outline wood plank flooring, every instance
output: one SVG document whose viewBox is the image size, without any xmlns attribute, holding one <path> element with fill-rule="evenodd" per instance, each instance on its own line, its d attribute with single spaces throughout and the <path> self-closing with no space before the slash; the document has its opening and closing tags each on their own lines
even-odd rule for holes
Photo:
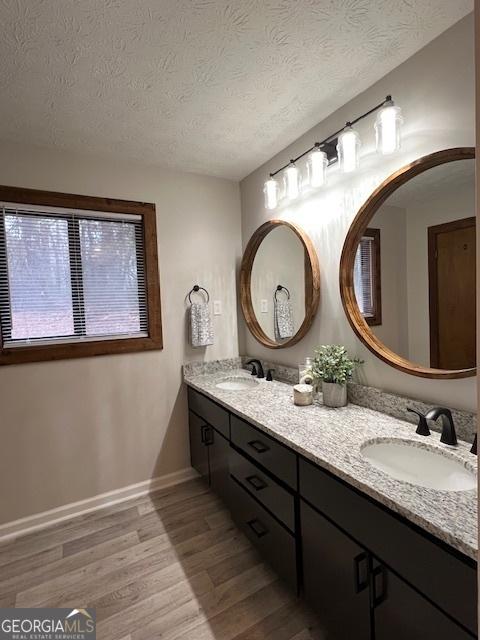
<svg viewBox="0 0 480 640">
<path fill-rule="evenodd" d="M 102 640 L 298 640 L 321 640 L 323 636 L 315 617 L 278 579 L 235 525 L 221 503 L 200 479 L 79 517 L 0 545 L 0 607 L 95 607 L 97 614 L 97 639 Z"/>
</svg>

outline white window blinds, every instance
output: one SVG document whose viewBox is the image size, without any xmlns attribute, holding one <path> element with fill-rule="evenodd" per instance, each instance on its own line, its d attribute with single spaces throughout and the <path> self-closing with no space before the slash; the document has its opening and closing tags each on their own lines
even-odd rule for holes
<svg viewBox="0 0 480 640">
<path fill-rule="evenodd" d="M 362 315 L 366 318 L 373 317 L 375 310 L 375 301 L 374 296 L 375 286 L 374 277 L 375 279 L 374 262 L 374 238 L 369 236 L 363 236 L 357 249 L 354 268 L 354 286 L 356 298 Z"/>
<path fill-rule="evenodd" d="M 145 278 L 145 264 L 142 216 L 109 214 L 83 211 L 25 209 L 14 206 L 3 206 L 0 219 L 0 319 L 4 347 L 148 336 L 148 323 Z"/>
</svg>

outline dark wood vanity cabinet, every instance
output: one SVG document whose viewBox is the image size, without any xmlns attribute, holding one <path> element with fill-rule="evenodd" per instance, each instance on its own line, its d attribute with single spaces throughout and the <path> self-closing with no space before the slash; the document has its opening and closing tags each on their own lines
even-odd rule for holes
<svg viewBox="0 0 480 640">
<path fill-rule="evenodd" d="M 473 636 L 454 622 L 424 597 L 376 560 L 372 558 L 372 582 L 375 593 L 373 599 L 374 610 L 373 615 L 375 631 L 375 640 L 471 640 Z"/>
<path fill-rule="evenodd" d="M 330 535 L 330 544 L 334 539 L 341 550 L 345 544 L 344 539 L 347 535 L 368 557 L 368 567 L 372 630 L 375 640 L 444 640 L 463 640 L 476 636 L 477 619 L 476 612 L 476 569 L 473 562 L 463 558 L 401 518 L 315 465 L 302 459 L 299 468 L 299 489 L 302 500 L 302 540 L 317 535 L 318 547 L 323 545 L 321 536 L 309 531 L 314 521 L 318 530 L 322 517 L 328 519 L 337 532 Z M 304 572 L 308 574 L 311 558 L 304 555 Z M 319 516 L 314 520 L 303 501 Z M 308 585 L 305 580 L 305 593 L 308 599 Z M 338 588 L 338 596 L 343 599 L 343 592 Z M 366 563 L 361 563 L 362 572 Z"/>
<path fill-rule="evenodd" d="M 236 480 L 232 478 L 230 489 L 232 498 L 232 516 L 239 527 L 259 550 L 263 556 L 290 587 L 293 591 L 298 592 L 296 545 L 295 536 L 290 532 L 270 513 L 245 490 Z"/>
<path fill-rule="evenodd" d="M 229 441 L 225 438 L 215 429 L 193 413 L 189 412 L 191 464 L 209 483 L 211 487 L 224 501 L 228 507 L 230 500 L 229 488 L 230 484 L 229 469 Z"/>
<path fill-rule="evenodd" d="M 234 445 L 252 459 L 277 477 L 284 483 L 293 489 L 297 489 L 297 455 L 290 449 L 246 422 L 232 415 L 231 420 L 231 440 Z"/>
<path fill-rule="evenodd" d="M 303 587 L 305 599 L 319 615 L 320 622 L 324 624 L 326 637 L 338 640 L 370 640 L 369 575 L 367 553 L 322 516 L 301 500 L 302 545 L 303 553 Z"/>
<path fill-rule="evenodd" d="M 199 474 L 209 480 L 209 456 L 207 440 L 209 427 L 205 421 L 191 411 L 189 411 L 189 429 L 190 451 L 191 464 L 193 468 L 197 470 Z"/>
<path fill-rule="evenodd" d="M 338 640 L 369 640 L 373 638 L 377 640 L 467 640 L 474 637 L 456 623 L 358 544 L 306 503 L 301 500 L 302 543 L 303 551 L 303 586 L 305 599 L 319 615 L 320 621 L 325 624 L 326 637 Z"/>
<path fill-rule="evenodd" d="M 293 589 L 301 593 L 318 613 L 326 640 L 464 640 L 476 637 L 476 564 L 327 471 L 304 459 L 291 449 L 193 390 L 189 389 L 190 446 L 192 464 L 230 508 L 233 518 L 265 558 Z"/>
<path fill-rule="evenodd" d="M 189 390 L 189 432 L 191 464 L 209 483 L 211 487 L 228 506 L 230 502 L 229 448 L 229 416 L 227 412 L 202 396 Z M 205 415 L 198 415 L 191 410 L 192 406 Z M 216 424 L 214 425 L 208 422 L 208 418 Z M 220 431 L 215 425 L 220 426 Z"/>
<path fill-rule="evenodd" d="M 231 498 L 230 489 L 229 466 L 229 452 L 230 448 L 229 441 L 215 429 L 213 429 L 208 446 L 209 460 L 210 486 L 221 499 L 229 506 Z"/>
</svg>

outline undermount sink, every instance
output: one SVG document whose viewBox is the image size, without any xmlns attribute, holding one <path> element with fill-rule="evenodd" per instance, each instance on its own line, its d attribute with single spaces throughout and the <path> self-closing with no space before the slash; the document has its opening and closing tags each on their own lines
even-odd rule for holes
<svg viewBox="0 0 480 640">
<path fill-rule="evenodd" d="M 250 390 L 258 385 L 258 381 L 252 378 L 239 376 L 227 378 L 216 384 L 217 388 L 230 391 L 239 391 Z"/>
<path fill-rule="evenodd" d="M 420 486 L 447 491 L 462 491 L 475 489 L 477 482 L 474 464 L 465 463 L 448 451 L 442 452 L 432 446 L 401 440 L 387 439 L 366 442 L 361 451 L 366 460 L 373 466 L 394 478 Z"/>
</svg>

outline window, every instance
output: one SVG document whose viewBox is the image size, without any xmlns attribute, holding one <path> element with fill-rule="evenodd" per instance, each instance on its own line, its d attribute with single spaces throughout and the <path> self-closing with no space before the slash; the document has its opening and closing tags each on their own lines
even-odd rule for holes
<svg viewBox="0 0 480 640">
<path fill-rule="evenodd" d="M 0 322 L 2 338 L 1 364 L 162 348 L 160 305 L 156 243 L 155 206 L 147 204 L 0 187 Z"/>
<path fill-rule="evenodd" d="M 361 312 L 368 325 L 381 325 L 382 321 L 381 316 L 381 277 L 380 254 L 380 229 L 376 229 L 368 228 L 361 240 L 358 247 L 355 259 L 354 272 L 354 285 L 356 298 Z"/>
</svg>

